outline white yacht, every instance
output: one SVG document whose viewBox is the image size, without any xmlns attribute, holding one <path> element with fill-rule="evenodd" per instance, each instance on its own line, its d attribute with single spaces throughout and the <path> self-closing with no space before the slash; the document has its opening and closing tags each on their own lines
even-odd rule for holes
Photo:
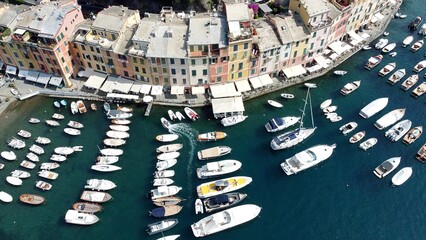
<svg viewBox="0 0 426 240">
<path fill-rule="evenodd" d="M 398 141 L 401 138 L 410 130 L 412 123 L 410 120 L 406 119 L 407 120 L 403 120 L 397 123 L 391 128 L 387 131 L 385 132 L 385 136 L 390 140 L 394 142 Z"/>
<path fill-rule="evenodd" d="M 411 177 L 412 173 L 412 168 L 410 167 L 405 167 L 401 169 L 392 177 L 392 179 L 391 180 L 393 185 L 396 186 L 397 186 L 401 185 Z"/>
<path fill-rule="evenodd" d="M 299 172 L 314 166 L 327 159 L 331 156 L 337 144 L 331 145 L 317 145 L 300 152 L 291 157 L 287 159 L 282 163 L 281 162 L 281 167 L 287 175 L 297 174 Z"/>
<path fill-rule="evenodd" d="M 90 225 L 95 223 L 99 221 L 99 219 L 96 215 L 87 213 L 79 212 L 80 211 L 69 209 L 71 210 L 68 210 L 65 216 L 65 220 L 67 223 L 81 225 Z"/>
<path fill-rule="evenodd" d="M 297 123 L 300 119 L 300 117 L 289 116 L 287 117 L 277 117 L 273 118 L 266 123 L 265 126 L 266 130 L 269 132 L 276 132 L 287 128 L 292 126 Z"/>
<path fill-rule="evenodd" d="M 412 36 L 408 36 L 403 40 L 402 47 L 406 47 L 411 44 L 414 39 L 414 37 Z"/>
<path fill-rule="evenodd" d="M 87 180 L 86 184 L 84 187 L 84 188 L 94 190 L 103 191 L 110 190 L 116 187 L 116 184 L 113 182 L 109 180 L 101 179 L 90 179 L 88 180 Z"/>
<path fill-rule="evenodd" d="M 358 125 L 356 122 L 350 122 L 348 123 L 347 123 L 341 126 L 339 129 L 340 132 L 345 135 L 353 131 Z"/>
<path fill-rule="evenodd" d="M 366 140 L 359 145 L 359 147 L 365 151 L 369 149 L 370 148 L 371 148 L 378 142 L 377 138 L 370 138 Z"/>
<path fill-rule="evenodd" d="M 357 81 L 355 81 L 345 84 L 341 90 L 340 91 L 341 94 L 343 95 L 347 95 L 351 93 L 360 87 L 361 81 L 359 80 Z"/>
<path fill-rule="evenodd" d="M 388 102 L 388 98 L 380 98 L 373 101 L 360 110 L 359 115 L 366 119 L 374 115 L 385 108 L 387 106 Z"/>
<path fill-rule="evenodd" d="M 160 186 L 157 188 L 150 191 L 150 195 L 152 200 L 159 198 L 171 196 L 175 195 L 183 188 L 173 185 L 169 186 Z"/>
<path fill-rule="evenodd" d="M 400 163 L 401 157 L 394 157 L 386 160 L 377 167 L 375 169 L 373 172 L 378 178 L 383 178 L 389 174 L 391 172 L 398 167 L 399 163 Z"/>
<path fill-rule="evenodd" d="M 248 116 L 239 115 L 235 115 L 235 116 L 226 117 L 221 120 L 222 125 L 225 127 L 231 126 L 235 125 L 244 121 Z"/>
<path fill-rule="evenodd" d="M 375 45 L 376 50 L 377 49 L 381 49 L 387 45 L 389 41 L 388 39 L 382 38 L 380 39 L 379 40 Z"/>
<path fill-rule="evenodd" d="M 386 128 L 400 120 L 405 114 L 406 110 L 405 108 L 400 108 L 402 109 L 397 109 L 393 110 L 388 113 L 384 115 L 375 122 L 374 126 L 380 130 L 382 130 L 385 128 Z"/>
<path fill-rule="evenodd" d="M 191 225 L 191 228 L 195 237 L 202 237 L 206 236 L 228 229 L 252 220 L 260 214 L 261 207 L 251 204 L 247 204 L 228 209 L 211 215 L 206 217 Z"/>
<path fill-rule="evenodd" d="M 196 170 L 198 178 L 203 179 L 214 177 L 234 172 L 241 168 L 242 164 L 240 161 L 234 160 L 221 160 L 223 161 L 211 162 L 210 162 L 200 168 Z"/>
</svg>

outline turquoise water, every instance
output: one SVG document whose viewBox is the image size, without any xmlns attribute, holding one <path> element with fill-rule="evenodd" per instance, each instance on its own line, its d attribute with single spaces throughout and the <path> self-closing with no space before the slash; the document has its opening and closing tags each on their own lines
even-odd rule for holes
<svg viewBox="0 0 426 240">
<path fill-rule="evenodd" d="M 227 158 L 240 160 L 243 164 L 242 169 L 232 175 L 251 176 L 254 182 L 240 191 L 248 194 L 248 198 L 242 202 L 256 204 L 262 207 L 261 215 L 251 222 L 227 231 L 210 236 L 210 239 L 422 239 L 426 231 L 423 221 L 426 214 L 424 202 L 426 198 L 424 166 L 413 157 L 425 140 L 424 135 L 412 145 L 406 146 L 400 142 L 392 143 L 384 137 L 384 131 L 377 130 L 373 125 L 380 116 L 396 108 L 408 108 L 405 117 L 413 121 L 413 126 L 424 124 L 426 97 L 414 98 L 399 88 L 400 83 L 393 86 L 386 83 L 386 78 L 379 77 L 377 73 L 386 63 L 397 61 L 397 69 L 406 67 L 407 75 L 412 74 L 411 69 L 419 61 L 424 59 L 424 48 L 415 54 L 397 45 L 397 58 L 386 56 L 382 63 L 371 71 L 364 70 L 363 65 L 370 56 L 378 54 L 377 49 L 359 53 L 337 68 L 349 71 L 347 75 L 340 77 L 329 74 L 316 80 L 318 88 L 311 91 L 315 123 L 318 128 L 314 135 L 295 148 L 273 152 L 268 145 L 274 134 L 267 133 L 263 125 L 274 116 L 299 115 L 306 92 L 304 86 L 296 86 L 245 103 L 247 119 L 241 124 L 224 129 L 218 121 L 212 118 L 211 106 L 195 109 L 201 116 L 201 120 L 194 122 L 185 121 L 172 127 L 180 136 L 179 142 L 185 144 L 175 168 L 175 184 L 184 187 L 178 195 L 186 200 L 182 203 L 183 209 L 177 217 L 181 223 L 165 235 L 181 234 L 181 239 L 194 239 L 189 225 L 207 215 L 195 215 L 193 204 L 196 197 L 195 187 L 203 181 L 196 178 L 195 169 L 206 163 L 198 160 L 195 155 L 198 150 L 219 145 L 229 145 L 234 149 Z M 4 181 L 0 189 L 13 195 L 15 202 L 8 204 L 0 203 L 0 239 L 158 239 L 160 235 L 149 236 L 145 233 L 146 225 L 159 220 L 148 216 L 148 212 L 154 207 L 146 196 L 150 189 L 156 158 L 155 148 L 162 145 L 154 140 L 156 135 L 166 133 L 160 123 L 159 118 L 167 115 L 168 107 L 154 106 L 149 118 L 143 116 L 144 108 L 136 106 L 127 143 L 123 148 L 125 153 L 116 165 L 121 166 L 123 170 L 111 173 L 100 173 L 90 170 L 107 131 L 109 122 L 101 111 L 72 116 L 65 108 L 59 111 L 67 117 L 59 128 L 51 128 L 44 124 L 31 125 L 27 122 L 30 116 L 48 120 L 55 111 L 52 99 L 35 98 L 18 105 L 16 110 L 2 117 L 0 141 L 4 143 L 0 150 L 9 150 L 5 141 L 22 129 L 30 130 L 34 136 L 26 142 L 29 147 L 37 136 L 46 136 L 54 141 L 44 148 L 46 152 L 41 158 L 41 162 L 46 162 L 55 147 L 64 146 L 84 145 L 84 151 L 75 153 L 55 171 L 60 174 L 57 180 L 52 181 L 53 189 L 48 192 L 43 192 L 33 186 L 38 179 L 36 169 L 29 171 L 33 176 L 25 180 L 22 187 L 12 187 Z M 104 211 L 98 214 L 100 222 L 87 228 L 64 223 L 65 212 L 78 200 L 86 181 L 91 178 L 105 178 L 113 181 L 119 186 L 110 192 L 114 200 L 103 205 Z M 278 166 L 283 160 L 313 145 L 337 143 L 337 148 L 331 158 L 318 166 L 294 176 L 286 176 Z M 395 188 L 390 187 L 391 175 L 383 179 L 376 178 L 371 171 L 383 161 L 394 156 L 402 156 L 399 168 L 413 166 L 413 176 L 402 186 Z M 365 130 L 368 137 L 377 137 L 380 142 L 366 153 L 348 142 L 349 137 L 338 134 L 338 128 L 348 121 L 356 121 L 359 125 L 357 130 Z M 403 3 L 402 12 L 410 15 L 405 20 L 395 19 L 390 26 L 388 39 L 400 43 L 409 33 L 406 26 L 419 11 L 414 1 Z M 363 119 L 357 114 L 362 107 L 378 97 L 389 97 L 389 104 L 383 111 L 369 119 Z M 333 98 L 333 104 L 338 106 L 337 113 L 344 118 L 340 123 L 332 123 L 325 119 L 318 105 L 327 98 Z M 194 141 L 196 134 L 213 130 L 223 130 L 228 134 L 228 138 L 216 143 L 199 143 Z M 42 195 L 47 199 L 46 204 L 35 207 L 22 204 L 17 199 L 21 193 L 34 193 Z M 85 125 L 81 136 L 71 137 L 62 132 L 67 120 L 77 120 Z M 0 161 L 7 165 L 0 173 L 0 178 L 4 179 L 13 169 L 20 169 L 19 164 L 27 152 L 27 148 L 16 152 L 19 158 L 14 162 Z M 339 94 L 340 89 L 347 82 L 362 79 L 361 88 L 346 97 Z M 284 109 L 274 109 L 266 103 L 267 99 L 277 100 L 284 104 Z M 295 94 L 295 99 L 285 100 L 278 95 L 282 92 Z M 183 108 L 172 108 L 179 111 L 183 112 Z M 422 73 L 419 82 L 424 80 Z"/>
</svg>

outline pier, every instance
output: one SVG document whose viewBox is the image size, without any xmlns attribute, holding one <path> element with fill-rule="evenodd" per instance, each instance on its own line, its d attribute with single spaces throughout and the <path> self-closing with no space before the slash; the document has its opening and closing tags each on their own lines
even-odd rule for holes
<svg viewBox="0 0 426 240">
<path fill-rule="evenodd" d="M 144 116 L 149 116 L 150 112 L 152 108 L 153 103 L 151 101 L 147 106 L 147 108 L 146 108 Z"/>
</svg>

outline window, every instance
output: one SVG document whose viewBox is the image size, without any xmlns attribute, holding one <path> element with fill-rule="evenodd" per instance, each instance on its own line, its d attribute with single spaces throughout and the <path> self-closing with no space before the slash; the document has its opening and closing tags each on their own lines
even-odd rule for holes
<svg viewBox="0 0 426 240">
<path fill-rule="evenodd" d="M 248 43 L 244 43 L 244 49 L 248 49 Z"/>
<path fill-rule="evenodd" d="M 140 64 L 144 64 L 144 59 L 140 59 Z"/>
<path fill-rule="evenodd" d="M 297 57 L 297 51 L 295 51 L 293 57 L 293 58 Z"/>
<path fill-rule="evenodd" d="M 177 84 L 177 79 L 175 78 L 172 79 L 173 84 Z"/>
<path fill-rule="evenodd" d="M 243 68 L 243 63 L 239 63 L 238 66 L 238 70 L 244 69 Z"/>
<path fill-rule="evenodd" d="M 207 74 L 207 69 L 203 69 L 203 75 L 206 76 Z"/>
<path fill-rule="evenodd" d="M 218 82 L 221 82 L 221 77 L 220 76 L 216 78 L 217 83 Z"/>
<path fill-rule="evenodd" d="M 191 65 L 195 65 L 195 60 L 193 58 L 191 61 Z"/>
<path fill-rule="evenodd" d="M 176 69 L 171 69 L 171 73 L 172 75 L 176 75 Z"/>
<path fill-rule="evenodd" d="M 166 63 L 166 62 L 165 58 L 161 58 L 161 62 L 164 66 Z"/>
<path fill-rule="evenodd" d="M 142 68 L 142 73 L 146 74 L 146 69 L 144 68 Z"/>
<path fill-rule="evenodd" d="M 109 51 L 106 51 L 107 56 L 110 57 L 111 55 Z"/>
<path fill-rule="evenodd" d="M 203 65 L 206 65 L 207 63 L 207 59 L 203 59 Z"/>
<path fill-rule="evenodd" d="M 181 65 L 185 65 L 185 59 L 181 59 L 181 61 L 180 59 Z"/>
<path fill-rule="evenodd" d="M 138 72 L 139 72 L 139 67 L 135 66 L 135 71 Z"/>
<path fill-rule="evenodd" d="M 97 64 L 96 65 L 97 70 L 100 70 L 100 66 L 101 65 Z"/>
<path fill-rule="evenodd" d="M 314 45 L 314 43 L 311 43 L 310 49 L 313 49 Z"/>
<path fill-rule="evenodd" d="M 313 35 L 313 37 L 316 37 L 317 33 L 318 32 L 314 32 Z"/>
<path fill-rule="evenodd" d="M 61 38 L 64 38 L 64 34 L 61 32 L 60 34 Z"/>
<path fill-rule="evenodd" d="M 251 75 L 254 75 L 256 73 L 256 69 L 251 69 L 250 72 Z"/>
<path fill-rule="evenodd" d="M 186 75 L 186 69 L 181 69 L 181 73 L 182 75 Z"/>
<path fill-rule="evenodd" d="M 175 63 L 174 59 L 170 59 L 170 63 L 171 65 L 175 64 Z"/>
<path fill-rule="evenodd" d="M 100 53 L 100 52 L 99 48 L 96 48 L 96 52 L 99 53 Z"/>
<path fill-rule="evenodd" d="M 238 78 L 241 78 L 242 76 L 242 72 L 239 72 L 238 74 Z"/>
<path fill-rule="evenodd" d="M 102 71 L 106 72 L 106 70 L 105 66 L 102 66 Z"/>
<path fill-rule="evenodd" d="M 122 64 L 123 68 L 127 68 L 127 66 L 126 62 L 122 62 Z"/>
<path fill-rule="evenodd" d="M 167 73 L 167 69 L 166 68 L 162 68 L 162 72 L 165 73 Z"/>
<path fill-rule="evenodd" d="M 238 51 L 238 45 L 234 45 L 233 48 L 234 53 L 236 51 Z"/>
<path fill-rule="evenodd" d="M 13 52 L 15 57 L 18 58 L 19 58 L 19 57 L 18 53 L 14 52 Z"/>
<path fill-rule="evenodd" d="M 133 57 L 133 63 L 137 63 L 137 58 Z"/>
<path fill-rule="evenodd" d="M 183 77 L 182 82 L 185 86 L 186 82 L 186 79 L 184 78 Z"/>
<path fill-rule="evenodd" d="M 69 73 L 69 69 L 68 66 L 65 66 L 66 73 Z"/>
<path fill-rule="evenodd" d="M 18 61 L 19 66 L 23 67 L 24 66 L 22 62 L 20 61 Z"/>
<path fill-rule="evenodd" d="M 153 72 L 156 73 L 157 73 L 157 68 L 155 67 L 153 67 Z"/>
<path fill-rule="evenodd" d="M 192 70 L 191 73 L 192 71 L 192 76 L 196 76 L 197 75 L 196 70 Z"/>
<path fill-rule="evenodd" d="M 87 64 L 89 68 L 92 68 L 92 66 L 90 62 L 87 63 Z"/>
<path fill-rule="evenodd" d="M 167 78 L 162 79 L 164 80 L 164 83 L 169 84 L 169 79 Z"/>
<path fill-rule="evenodd" d="M 299 42 L 296 42 L 296 47 L 300 46 L 299 45 Z"/>
<path fill-rule="evenodd" d="M 65 60 L 62 56 L 61 59 L 62 63 L 65 63 Z"/>
<path fill-rule="evenodd" d="M 94 50 L 93 46 L 90 46 L 90 49 L 93 53 L 94 51 Z"/>
<path fill-rule="evenodd" d="M 198 79 L 198 84 L 203 84 L 203 79 Z"/>
<path fill-rule="evenodd" d="M 129 73 L 127 71 L 123 71 L 124 75 L 124 76 L 128 77 L 129 75 Z"/>
<path fill-rule="evenodd" d="M 224 67 L 220 66 L 216 68 L 216 73 L 222 73 L 223 69 L 223 68 Z"/>
<path fill-rule="evenodd" d="M 46 60 L 50 65 L 51 62 L 49 58 L 46 58 Z"/>
</svg>

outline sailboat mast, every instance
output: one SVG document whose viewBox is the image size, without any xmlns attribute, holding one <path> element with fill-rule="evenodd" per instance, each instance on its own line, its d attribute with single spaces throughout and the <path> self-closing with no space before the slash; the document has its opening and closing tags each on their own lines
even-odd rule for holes
<svg viewBox="0 0 426 240">
<path fill-rule="evenodd" d="M 305 114 L 306 107 L 308 99 L 310 89 L 309 87 L 307 91 L 306 98 L 304 100 L 305 104 L 304 102 L 304 106 L 303 108 L 301 117 L 300 121 L 299 130 L 300 132 L 300 130 L 303 126 L 303 121 Z"/>
<path fill-rule="evenodd" d="M 312 125 L 312 129 L 313 128 L 315 127 L 314 122 L 313 114 L 312 109 L 311 97 L 309 94 L 309 98 L 310 110 Z"/>
</svg>

